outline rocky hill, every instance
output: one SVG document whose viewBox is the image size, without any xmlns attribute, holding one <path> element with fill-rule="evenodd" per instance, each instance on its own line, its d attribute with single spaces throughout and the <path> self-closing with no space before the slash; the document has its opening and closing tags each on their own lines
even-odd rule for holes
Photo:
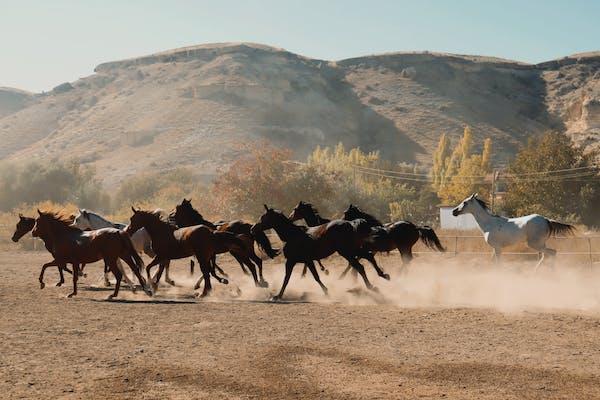
<svg viewBox="0 0 600 400">
<path fill-rule="evenodd" d="M 578 143 L 591 148 L 598 147 L 600 140 L 600 53 L 576 55 L 536 65 L 485 57 L 427 53 L 397 53 L 367 56 L 334 62 L 307 58 L 284 50 L 256 44 L 239 43 L 202 45 L 98 65 L 91 76 L 57 86 L 51 92 L 34 95 L 0 88 L 0 158 L 19 162 L 60 158 L 77 158 L 86 163 L 94 164 L 109 185 L 134 172 L 188 166 L 210 177 L 245 151 L 245 145 L 266 137 L 278 146 L 292 148 L 301 159 L 317 145 L 333 145 L 339 141 L 368 150 L 378 150 L 389 160 L 428 163 L 442 132 L 456 139 L 469 124 L 477 138 L 492 137 L 496 162 L 506 162 L 528 135 L 550 129 L 566 130 Z"/>
</svg>

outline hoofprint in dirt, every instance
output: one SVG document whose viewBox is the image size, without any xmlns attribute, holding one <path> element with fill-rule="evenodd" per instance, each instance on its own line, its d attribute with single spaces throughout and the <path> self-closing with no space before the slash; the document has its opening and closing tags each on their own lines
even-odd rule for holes
<svg viewBox="0 0 600 400">
<path fill-rule="evenodd" d="M 101 264 L 87 266 L 88 279 L 82 279 L 78 298 L 66 299 L 67 289 L 49 286 L 40 291 L 35 283 L 40 266 L 49 256 L 44 253 L 1 252 L 0 256 L 0 392 L 4 398 L 139 398 L 144 399 L 245 398 L 337 398 L 341 399 L 443 397 L 457 399 L 600 398 L 600 280 L 597 272 L 575 266 L 531 275 L 529 265 L 518 268 L 510 264 L 504 271 L 488 264 L 460 266 L 438 258 L 432 267 L 418 257 L 407 274 L 395 276 L 395 266 L 400 264 L 399 257 L 381 257 L 381 263 L 392 275 L 391 283 L 373 278 L 381 296 L 368 297 L 352 279 L 336 280 L 345 264 L 337 259 L 326 260 L 332 274 L 322 277 L 331 290 L 327 299 L 312 280 L 300 278 L 300 266 L 292 278 L 286 298 L 293 301 L 281 304 L 264 301 L 280 285 L 282 276 L 281 260 L 265 262 L 265 273 L 272 289 L 256 289 L 238 271 L 236 262 L 225 255 L 219 262 L 231 275 L 231 287 L 217 285 L 211 301 L 195 300 L 187 262 L 174 263 L 175 288 L 162 287 L 154 299 L 122 289 L 122 300 L 105 301 L 110 289 L 101 288 Z M 241 295 L 234 288 L 240 283 Z M 53 271 L 48 280 L 58 277 Z"/>
</svg>

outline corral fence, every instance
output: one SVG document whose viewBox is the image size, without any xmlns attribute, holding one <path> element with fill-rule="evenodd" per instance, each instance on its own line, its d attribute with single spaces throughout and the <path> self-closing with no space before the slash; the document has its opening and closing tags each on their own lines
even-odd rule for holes
<svg viewBox="0 0 600 400">
<path fill-rule="evenodd" d="M 439 253 L 428 248 L 419 241 L 413 249 L 413 253 L 418 256 L 426 256 L 435 254 L 439 257 L 492 258 L 492 249 L 486 244 L 482 235 L 450 235 L 438 234 L 439 239 L 446 249 L 446 253 Z M 557 250 L 557 259 L 567 260 L 592 267 L 600 267 L 600 235 L 585 235 L 576 237 L 563 237 L 549 238 L 547 246 Z M 18 244 L 12 243 L 11 238 L 15 228 L 13 225 L 0 225 L 0 247 L 5 250 L 13 249 L 18 250 L 40 251 L 45 249 L 43 241 L 33 237 L 28 233 L 20 240 Z M 502 253 L 502 259 L 507 260 L 539 260 L 540 254 L 523 245 L 506 248 Z M 276 243 L 280 240 L 275 233 L 266 234 L 272 242 Z"/>
</svg>

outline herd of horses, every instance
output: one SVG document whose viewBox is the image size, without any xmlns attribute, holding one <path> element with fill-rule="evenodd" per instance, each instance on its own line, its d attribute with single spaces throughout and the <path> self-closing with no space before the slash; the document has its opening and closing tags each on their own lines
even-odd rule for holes
<svg viewBox="0 0 600 400">
<path fill-rule="evenodd" d="M 369 290 L 377 290 L 369 280 L 361 260 L 367 260 L 381 278 L 389 280 L 390 276 L 376 263 L 375 254 L 396 249 L 400 252 L 404 267 L 413 259 L 412 248 L 419 239 L 428 247 L 439 252 L 446 251 L 432 228 L 403 221 L 384 224 L 352 203 L 340 219 L 330 220 L 322 217 L 312 204 L 300 201 L 289 215 L 264 204 L 265 211 L 254 225 L 240 220 L 209 222 L 192 205 L 186 198 L 171 211 L 133 209 L 129 224 L 113 223 L 96 213 L 80 209 L 78 215 L 66 215 L 56 210 L 38 211 L 37 218 L 20 215 L 12 240 L 16 242 L 29 232 L 43 241 L 53 260 L 43 265 L 39 277 L 40 287 L 44 288 L 44 272 L 50 265 L 58 268 L 60 279 L 56 286 L 64 284 L 64 271 L 73 275 L 73 290 L 69 297 L 77 295 L 77 283 L 87 263 L 104 261 L 105 284 L 109 285 L 109 272 L 117 279 L 111 298 L 118 296 L 122 278 L 135 292 L 135 284 L 127 277 L 121 261 L 128 265 L 144 292 L 152 297 L 164 272 L 166 283 L 175 284 L 169 276 L 170 261 L 195 256 L 202 274 L 194 289 L 203 288 L 200 297 L 208 295 L 212 289 L 211 277 L 224 284 L 228 283 L 225 272 L 217 265 L 216 254 L 230 253 L 239 263 L 244 273 L 251 275 L 256 287 L 269 287 L 263 276 L 263 260 L 255 251 L 255 243 L 269 258 L 275 258 L 282 251 L 273 247 L 264 231 L 273 229 L 284 244 L 282 250 L 285 260 L 285 275 L 281 288 L 273 300 L 281 300 L 296 264 L 304 264 L 304 273 L 310 272 L 325 294 L 328 290 L 321 280 L 315 262 L 319 264 L 321 272 L 329 273 L 320 261 L 336 252 L 349 263 L 341 277 L 351 270 L 360 275 Z M 452 211 L 455 216 L 466 213 L 473 215 L 484 233 L 484 238 L 494 249 L 494 258 L 499 259 L 502 247 L 522 241 L 543 254 L 554 255 L 555 251 L 544 246 L 547 238 L 558 233 L 573 233 L 573 227 L 535 214 L 524 217 L 509 219 L 491 214 L 485 203 L 474 194 L 465 200 Z M 140 256 L 143 252 L 153 260 L 145 266 L 146 278 L 142 276 L 144 264 Z M 152 276 L 151 269 L 157 265 L 159 270 Z M 299 220 L 304 220 L 306 225 L 295 224 Z M 195 266 L 191 260 L 191 273 Z"/>
</svg>

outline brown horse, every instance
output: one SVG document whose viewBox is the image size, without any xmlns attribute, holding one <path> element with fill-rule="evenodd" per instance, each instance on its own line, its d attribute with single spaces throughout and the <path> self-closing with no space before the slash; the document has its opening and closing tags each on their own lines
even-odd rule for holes
<svg viewBox="0 0 600 400">
<path fill-rule="evenodd" d="M 33 230 L 36 221 L 35 218 L 30 217 L 26 217 L 19 213 L 19 221 L 17 222 L 15 231 L 12 237 L 12 241 L 16 243 L 27 233 Z M 60 279 L 56 286 L 59 287 L 65 282 L 64 278 L 63 271 L 72 274 L 72 270 L 68 269 L 66 265 L 57 266 L 60 277 Z M 47 265 L 42 266 L 42 271 L 39 278 L 40 283 L 40 287 L 42 290 L 45 286 L 45 283 L 43 281 L 44 273 Z M 50 241 L 48 242 L 44 242 L 46 249 L 52 254 L 52 242 Z M 82 264 L 80 275 L 84 275 L 82 271 L 85 264 Z"/>
<path fill-rule="evenodd" d="M 197 258 L 205 283 L 201 297 L 206 296 L 211 291 L 210 275 L 212 270 L 211 261 L 218 249 L 224 248 L 228 251 L 244 251 L 245 243 L 229 232 L 217 232 L 204 225 L 199 225 L 183 228 L 179 228 L 148 211 L 136 210 L 132 207 L 133 214 L 130 219 L 130 223 L 126 230 L 128 232 L 134 232 L 143 227 L 147 230 L 151 237 L 153 250 L 157 256 L 146 266 L 147 275 L 150 280 L 150 271 L 153 266 L 161 265 L 153 281 L 154 290 L 156 289 L 163 271 L 173 259 L 185 258 L 193 255 Z"/>
<path fill-rule="evenodd" d="M 270 208 L 264 205 L 266 211 L 260 218 L 259 222 L 252 227 L 252 232 L 274 229 L 284 243 L 283 252 L 286 258 L 286 274 L 280 292 L 273 299 L 278 301 L 282 297 L 294 267 L 298 263 L 306 263 L 315 280 L 327 295 L 327 289 L 320 279 L 313 261 L 325 258 L 336 252 L 348 261 L 351 266 L 357 270 L 362 277 L 368 289 L 376 290 L 367 278 L 363 265 L 359 262 L 357 257 L 363 254 L 362 249 L 364 241 L 368 239 L 370 228 L 365 227 L 365 220 L 348 221 L 340 220 L 334 220 L 329 223 L 310 228 L 294 225 L 281 211 Z"/>
<path fill-rule="evenodd" d="M 106 228 L 90 231 L 82 231 L 78 228 L 71 226 L 71 220 L 67 217 L 61 215 L 57 212 L 42 212 L 38 210 L 39 216 L 32 231 L 33 237 L 39 237 L 47 243 L 52 243 L 52 249 L 51 253 L 54 257 L 53 261 L 44 265 L 43 270 L 50 265 L 63 266 L 70 262 L 73 266 L 73 292 L 68 296 L 71 297 L 77 294 L 77 285 L 80 265 L 103 260 L 117 279 L 114 292 L 108 298 L 112 298 L 118 296 L 122 274 L 117 265 L 117 260 L 120 258 L 128 264 L 147 294 L 143 277 L 139 274 L 139 268 L 144 264 L 134 248 L 128 234 L 115 228 Z"/>
<path fill-rule="evenodd" d="M 250 271 L 256 287 L 268 287 L 268 283 L 264 279 L 262 275 L 262 260 L 256 254 L 254 250 L 254 237 L 249 233 L 250 227 L 248 225 L 248 232 L 235 235 L 245 243 L 245 252 L 231 251 L 231 255 L 236 259 L 245 273 L 247 273 L 244 267 L 245 264 Z M 186 227 L 196 225 L 205 225 L 214 230 L 225 231 L 229 229 L 235 230 L 236 224 L 226 224 L 222 225 L 218 228 L 210 222 L 205 220 L 201 214 L 191 205 L 191 200 L 184 199 L 181 204 L 176 206 L 175 211 L 170 214 L 170 219 L 174 220 L 178 227 Z M 260 266 L 260 280 L 258 279 L 255 265 L 253 261 Z M 219 248 L 216 253 L 223 253 L 229 251 L 225 248 Z M 201 277 L 195 287 L 197 290 L 203 278 Z M 216 268 L 216 263 L 213 258 L 212 263 Z"/>
</svg>

